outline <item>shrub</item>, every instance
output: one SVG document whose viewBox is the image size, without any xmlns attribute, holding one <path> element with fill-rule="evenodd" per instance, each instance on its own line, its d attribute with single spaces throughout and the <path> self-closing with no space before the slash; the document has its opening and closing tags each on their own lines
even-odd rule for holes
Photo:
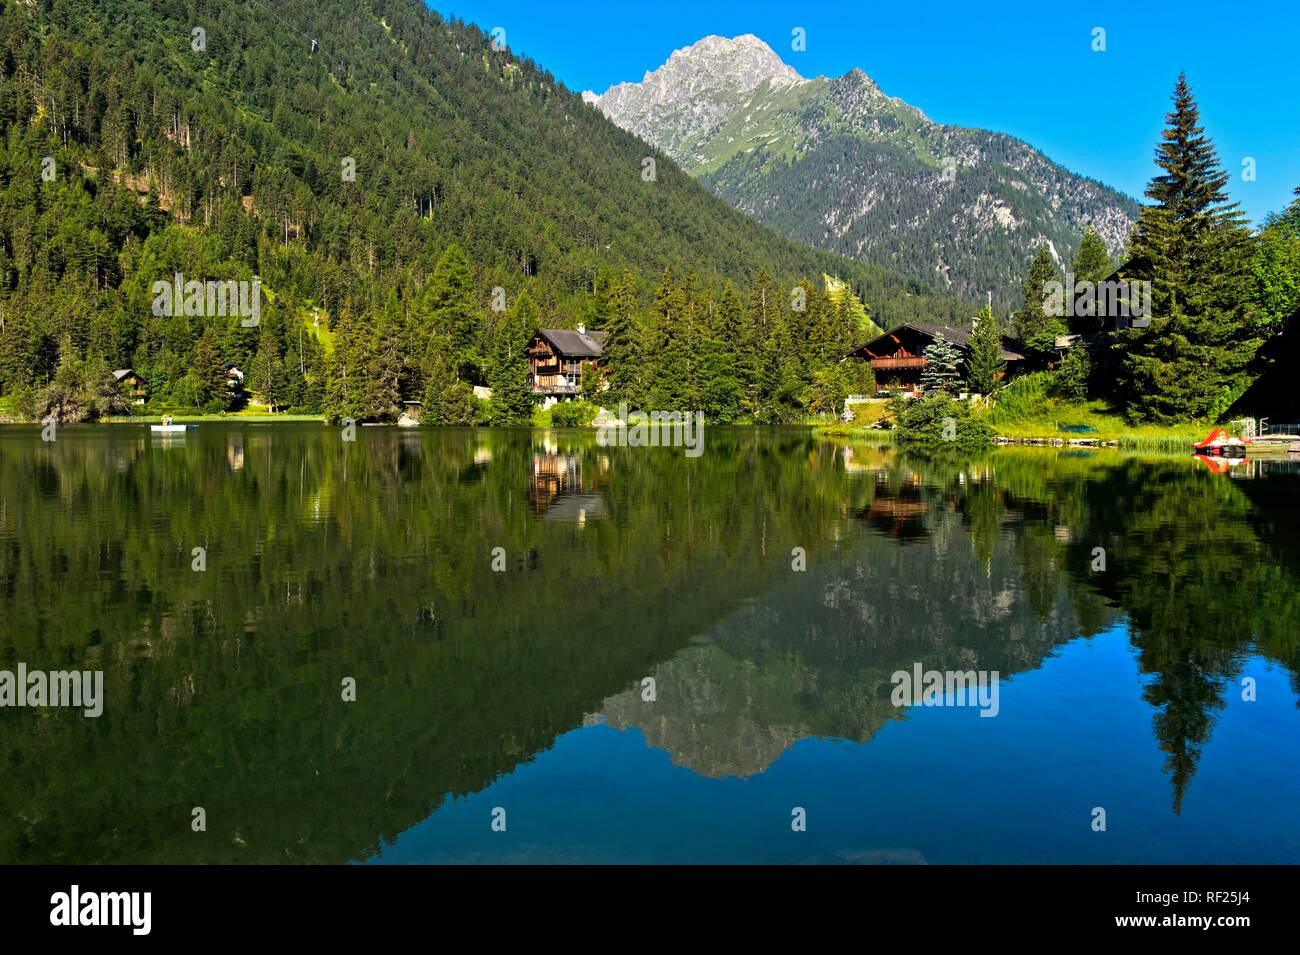
<svg viewBox="0 0 1300 955">
<path fill-rule="evenodd" d="M 1053 376 L 1052 372 L 1037 372 L 1018 378 L 997 393 L 996 402 L 988 419 L 996 424 L 1041 417 L 1050 398 L 1049 392 Z"/>
<path fill-rule="evenodd" d="M 898 440 L 901 445 L 938 450 L 952 449 L 965 451 L 987 448 L 992 441 L 993 431 L 984 420 L 972 416 L 969 405 L 945 395 L 939 395 L 909 402 L 898 415 Z"/>
<path fill-rule="evenodd" d="M 551 422 L 553 427 L 580 427 L 589 424 L 596 416 L 598 409 L 595 405 L 580 401 L 570 401 L 556 404 L 551 410 Z"/>
<path fill-rule="evenodd" d="M 1088 384 L 1091 371 L 1091 363 L 1087 353 L 1083 348 L 1075 347 L 1068 352 L 1059 369 L 1053 376 L 1050 388 L 1051 394 L 1063 400 L 1076 403 L 1082 403 L 1088 400 Z"/>
</svg>

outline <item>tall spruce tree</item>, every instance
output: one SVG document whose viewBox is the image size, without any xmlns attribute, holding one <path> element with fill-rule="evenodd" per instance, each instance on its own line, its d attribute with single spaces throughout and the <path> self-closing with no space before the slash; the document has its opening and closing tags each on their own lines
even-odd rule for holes
<svg viewBox="0 0 1300 955">
<path fill-rule="evenodd" d="M 498 426 L 525 425 L 531 422 L 536 400 L 532 390 L 527 352 L 528 342 L 538 326 L 538 310 L 530 295 L 525 291 L 516 297 L 512 308 L 497 325 L 489 378 L 492 389 L 491 410 L 492 423 Z"/>
<path fill-rule="evenodd" d="M 986 304 L 977 318 L 969 344 L 969 358 L 966 364 L 968 385 L 971 390 L 980 394 L 989 395 L 995 390 L 1000 374 L 1005 370 L 1005 363 L 1001 356 L 1001 331 L 994 316 L 990 305 Z"/>
<path fill-rule="evenodd" d="M 652 357 L 654 379 L 649 389 L 649 400 L 655 411 L 693 411 L 698 401 L 696 386 L 696 349 L 694 309 L 698 303 L 691 297 L 695 290 L 689 281 L 680 286 L 675 283 L 670 269 L 665 268 L 655 299 L 654 353 Z"/>
<path fill-rule="evenodd" d="M 762 374 L 762 360 L 771 330 L 772 320 L 778 307 L 776 288 L 767 271 L 761 268 L 756 275 L 749 295 L 744 329 L 741 335 L 737 360 L 737 375 L 743 390 L 742 409 L 745 413 L 755 416 L 759 414 L 761 402 L 760 394 Z"/>
<path fill-rule="evenodd" d="M 211 324 L 207 324 L 204 328 L 196 346 L 193 366 L 198 382 L 197 396 L 201 405 L 206 405 L 214 401 L 225 401 L 227 397 L 226 375 L 216 328 Z"/>
<path fill-rule="evenodd" d="M 700 408 L 710 422 L 727 423 L 733 421 L 739 412 L 742 389 L 736 374 L 734 355 L 729 338 L 741 317 L 741 302 L 733 286 L 729 282 L 724 287 L 720 303 L 708 303 L 707 319 L 702 325 L 699 366 Z"/>
<path fill-rule="evenodd" d="M 1231 202 L 1225 190 L 1230 175 L 1221 168 L 1215 147 L 1200 125 L 1199 110 L 1185 76 L 1180 74 L 1155 162 L 1165 171 L 1152 180 L 1145 193 L 1154 203 L 1142 209 L 1129 242 L 1130 258 L 1125 278 L 1151 281 L 1153 313 L 1149 327 L 1120 332 L 1118 345 L 1124 356 L 1122 386 L 1127 413 L 1132 420 L 1168 423 L 1221 414 L 1247 385 L 1246 366 L 1260 344 L 1248 319 L 1251 294 L 1249 267 L 1254 243 L 1238 204 Z"/>
<path fill-rule="evenodd" d="M 453 242 L 446 249 L 437 262 L 427 294 L 427 305 L 435 326 L 448 340 L 451 349 L 450 362 L 458 378 L 476 384 L 481 383 L 482 356 L 479 349 L 479 313 L 474 300 L 473 281 L 469 261 L 459 246 Z"/>
<path fill-rule="evenodd" d="M 764 423 L 781 424 L 797 421 L 802 411 L 802 398 L 805 382 L 802 366 L 796 352 L 787 314 L 784 310 L 776 310 L 769 322 L 769 333 L 763 348 L 758 393 L 758 419 Z"/>
<path fill-rule="evenodd" d="M 1082 236 L 1079 247 L 1072 261 L 1071 271 L 1077 282 L 1089 281 L 1095 283 L 1103 280 L 1109 276 L 1114 269 L 1114 262 L 1105 244 L 1094 226 L 1089 225 Z"/>
<path fill-rule="evenodd" d="M 1050 298 L 1050 284 L 1061 280 L 1047 245 L 1040 245 L 1033 258 L 1021 287 L 1022 307 L 1014 314 L 1012 326 L 1013 333 L 1039 361 L 1045 361 L 1053 352 L 1055 336 L 1066 332 L 1065 322 L 1061 318 L 1050 313 L 1047 303 Z"/>
<path fill-rule="evenodd" d="M 603 393 L 602 402 L 612 409 L 625 402 L 630 410 L 636 410 L 644 399 L 645 333 L 640 320 L 635 278 L 631 272 L 625 272 L 621 280 L 611 285 L 605 304 L 603 320 L 606 337 L 602 347 L 601 359 L 606 371 L 607 390 Z"/>
</svg>

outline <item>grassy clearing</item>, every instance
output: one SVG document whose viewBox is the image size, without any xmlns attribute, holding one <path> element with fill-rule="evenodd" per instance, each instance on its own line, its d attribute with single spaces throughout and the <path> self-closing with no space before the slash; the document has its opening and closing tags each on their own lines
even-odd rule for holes
<svg viewBox="0 0 1300 955">
<path fill-rule="evenodd" d="M 1070 402 L 1053 396 L 1048 392 L 1048 375 L 1029 375 L 997 394 L 993 407 L 981 413 L 998 436 L 1013 439 L 1056 439 L 1085 438 L 1117 443 L 1120 447 L 1141 450 L 1185 450 L 1211 430 L 1213 423 L 1196 421 L 1174 425 L 1132 424 L 1106 402 L 1098 400 L 1081 403 Z"/>
</svg>

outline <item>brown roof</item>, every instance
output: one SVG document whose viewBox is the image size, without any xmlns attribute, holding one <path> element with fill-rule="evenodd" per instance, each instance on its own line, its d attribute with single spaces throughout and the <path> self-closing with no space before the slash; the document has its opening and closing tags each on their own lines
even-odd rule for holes
<svg viewBox="0 0 1300 955">
<path fill-rule="evenodd" d="M 591 331 L 584 334 L 575 330 L 553 329 L 539 329 L 537 333 L 548 341 L 558 354 L 571 358 L 598 358 L 601 354 L 602 348 L 606 335 L 604 331 Z"/>
<path fill-rule="evenodd" d="M 856 354 L 890 338 L 903 328 L 911 328 L 932 339 L 942 333 L 946 340 L 965 350 L 969 350 L 969 343 L 974 328 L 959 327 L 937 324 L 909 322 L 895 327 L 877 338 L 854 349 L 850 354 Z M 1024 360 L 1025 356 L 1017 350 L 1020 345 L 1012 339 L 1002 335 L 1001 359 L 1009 361 Z"/>
</svg>

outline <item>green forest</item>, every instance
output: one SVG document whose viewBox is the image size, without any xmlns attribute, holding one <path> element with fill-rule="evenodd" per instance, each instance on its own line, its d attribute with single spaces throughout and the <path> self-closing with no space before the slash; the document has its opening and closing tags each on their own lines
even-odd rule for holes
<svg viewBox="0 0 1300 955">
<path fill-rule="evenodd" d="M 1228 192 L 1229 176 L 1201 122 L 1200 111 L 1185 75 L 1179 77 L 1155 160 L 1161 172 L 1152 179 L 1122 263 L 1113 263 L 1095 233 L 1086 234 L 1069 269 L 1076 282 L 1099 282 L 1112 275 L 1120 281 L 1150 283 L 1149 325 L 1116 322 L 1101 315 L 1052 315 L 1043 291 L 1064 278 L 1045 248 L 1029 264 L 1021 290 L 1022 306 L 1013 316 L 1010 330 L 1038 366 L 1053 370 L 1046 390 L 1074 403 L 1100 399 L 1124 411 L 1130 421 L 1166 424 L 1247 414 L 1287 421 L 1300 417 L 1300 402 L 1276 386 L 1296 369 L 1295 339 L 1300 335 L 1300 191 L 1284 211 L 1270 215 L 1261 230 L 1251 230 Z M 1064 355 L 1056 354 L 1055 337 L 1073 334 L 1092 341 L 1092 348 L 1078 341 Z M 1026 382 L 1022 387 L 1042 389 L 1044 382 Z"/>
<path fill-rule="evenodd" d="M 906 320 L 967 326 L 977 307 L 875 267 L 794 242 L 736 212 L 638 139 L 611 124 L 537 64 L 516 57 L 480 29 L 430 12 L 417 0 L 262 3 L 43 0 L 0 9 L 0 420 L 80 421 L 136 413 L 238 411 L 252 398 L 262 410 L 391 422 L 407 401 L 423 401 L 425 424 L 523 424 L 534 420 L 524 347 L 536 327 L 604 329 L 611 391 L 599 401 L 705 412 L 712 421 L 790 422 L 837 414 L 847 394 L 871 390 L 867 368 L 841 360 L 848 349 Z M 1058 400 L 1101 403 L 1134 421 L 1167 424 L 1250 413 L 1284 421 L 1300 413 L 1284 382 L 1296 359 L 1292 316 L 1300 306 L 1300 198 L 1257 231 L 1247 227 L 1184 78 L 1155 157 L 1159 165 L 1122 262 L 1112 262 L 1095 234 L 1084 235 L 1070 269 L 1077 279 L 1150 281 L 1154 310 L 1149 328 L 1123 328 L 1047 314 L 1042 288 L 1063 276 L 1044 247 L 1027 267 L 1020 308 L 1006 320 L 988 310 L 984 348 L 939 385 L 990 393 L 1002 388 L 993 325 L 1018 339 Z M 259 323 L 182 304 L 158 309 L 154 283 L 260 282 Z M 126 368 L 140 376 L 149 405 L 133 404 L 112 373 Z M 1067 332 L 1104 339 L 1061 353 L 1054 341 Z M 491 402 L 473 397 L 474 385 L 493 388 Z"/>
<path fill-rule="evenodd" d="M 646 378 L 683 381 L 681 400 L 728 402 L 730 416 L 780 418 L 791 395 L 767 396 L 763 407 L 749 371 L 715 388 L 655 348 L 681 328 L 734 319 L 729 282 L 746 301 L 734 334 L 759 352 L 774 342 L 793 363 L 785 378 L 842 389 L 806 333 L 819 321 L 827 274 L 848 285 L 833 307 L 886 324 L 940 314 L 955 321 L 969 309 L 888 271 L 801 246 L 735 212 L 639 140 L 615 127 L 535 64 L 516 58 L 476 27 L 442 19 L 415 0 L 267 4 L 125 0 L 108 8 L 82 0 L 4 5 L 0 28 L 0 413 L 11 418 L 81 420 L 130 411 L 111 384 L 112 370 L 132 368 L 146 381 L 152 409 L 224 410 L 232 404 L 224 367 L 243 369 L 249 390 L 273 408 L 379 420 L 394 418 L 402 400 L 431 398 L 450 423 L 485 414 L 465 397 L 470 387 L 510 378 L 525 325 L 602 327 L 612 308 L 636 308 Z M 152 286 L 179 274 L 187 281 L 260 280 L 263 303 L 257 328 L 230 316 L 154 313 Z M 793 349 L 770 313 L 769 290 L 780 289 Z M 486 410 L 494 422 L 528 420 L 522 409 L 508 405 Z M 805 312 L 793 305 L 801 279 L 814 294 Z M 655 307 L 681 297 L 685 315 Z M 704 349 L 684 360 L 715 368 Z"/>
</svg>

